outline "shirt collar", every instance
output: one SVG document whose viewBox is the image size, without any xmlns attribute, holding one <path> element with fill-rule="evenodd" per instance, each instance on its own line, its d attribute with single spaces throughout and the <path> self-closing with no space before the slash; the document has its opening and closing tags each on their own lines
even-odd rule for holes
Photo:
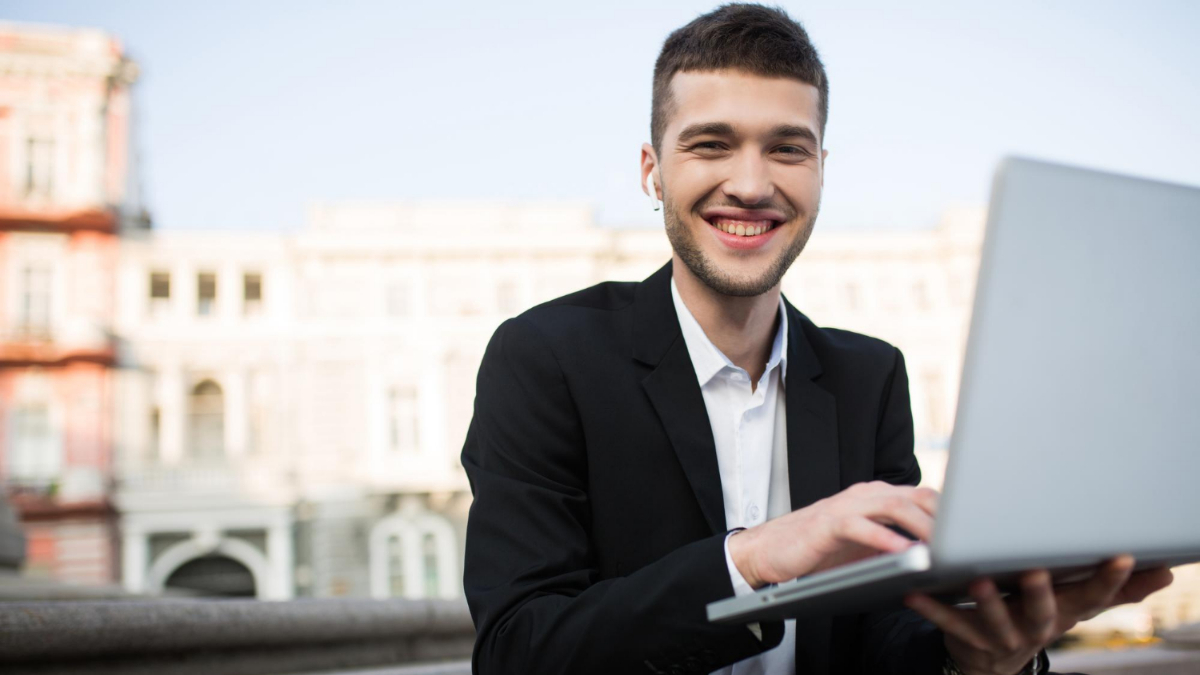
<svg viewBox="0 0 1200 675">
<path fill-rule="evenodd" d="M 725 368 L 741 370 L 711 342 L 680 296 L 673 277 L 670 282 L 672 297 L 682 333 L 700 386 L 704 387 L 715 375 Z M 788 319 L 785 305 L 781 294 L 779 302 L 780 322 L 773 341 L 771 351 L 764 372 L 764 378 L 778 364 L 781 368 L 781 381 L 786 381 L 787 365 L 787 357 Z"/>
</svg>

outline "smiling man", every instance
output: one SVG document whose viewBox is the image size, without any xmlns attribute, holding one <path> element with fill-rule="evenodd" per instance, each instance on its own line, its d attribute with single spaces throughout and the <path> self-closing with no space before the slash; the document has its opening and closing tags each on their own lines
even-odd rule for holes
<svg viewBox="0 0 1200 675">
<path fill-rule="evenodd" d="M 904 362 L 899 350 L 875 338 L 816 326 L 781 297 L 780 281 L 807 241 L 817 217 L 824 177 L 828 85 L 823 67 L 804 30 L 780 10 L 735 3 L 700 17 L 669 36 L 655 66 L 650 143 L 641 148 L 642 179 L 653 201 L 661 199 L 673 260 L 642 283 L 605 283 L 531 309 L 498 328 L 480 365 L 475 412 L 461 457 L 475 496 L 468 524 L 464 585 L 477 631 L 473 665 L 478 673 L 940 674 L 1003 675 L 1045 672 L 1043 646 L 1081 618 L 1115 602 L 1136 600 L 1165 583 L 1160 576 L 1129 576 L 1131 560 L 1113 561 L 1088 583 L 1056 593 L 1044 572 L 1027 575 L 1020 598 L 1002 600 L 988 579 L 973 586 L 978 610 L 951 609 L 919 595 L 892 611 L 736 626 L 708 623 L 704 606 L 713 601 L 875 554 L 903 550 L 911 542 L 888 527 L 895 524 L 922 540 L 930 537 L 938 495 L 920 487 Z"/>
</svg>

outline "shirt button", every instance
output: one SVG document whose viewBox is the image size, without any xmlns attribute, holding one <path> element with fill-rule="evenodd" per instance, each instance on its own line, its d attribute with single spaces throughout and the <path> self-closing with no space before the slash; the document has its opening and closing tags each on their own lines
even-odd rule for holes
<svg viewBox="0 0 1200 675">
<path fill-rule="evenodd" d="M 751 504 L 748 509 L 747 515 L 750 521 L 754 521 L 758 519 L 759 515 L 759 510 L 756 504 Z"/>
</svg>

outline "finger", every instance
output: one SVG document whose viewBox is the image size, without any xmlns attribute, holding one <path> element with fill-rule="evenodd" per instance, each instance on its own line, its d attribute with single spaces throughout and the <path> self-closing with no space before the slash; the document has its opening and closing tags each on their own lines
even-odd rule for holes
<svg viewBox="0 0 1200 675">
<path fill-rule="evenodd" d="M 1064 615 L 1078 618 L 1091 616 L 1109 607 L 1117 593 L 1130 577 L 1134 564 L 1133 556 L 1123 555 L 1108 561 L 1101 566 L 1094 576 L 1082 584 L 1064 591 L 1060 594 L 1059 603 Z"/>
<path fill-rule="evenodd" d="M 919 487 L 914 489 L 912 497 L 914 502 L 923 510 L 931 516 L 935 516 L 940 498 L 940 494 L 937 490 L 927 487 Z"/>
<path fill-rule="evenodd" d="M 940 497 L 940 493 L 935 489 L 928 487 L 897 486 L 881 481 L 875 481 L 863 484 L 866 494 L 876 497 L 899 497 L 914 503 L 931 516 L 935 515 Z"/>
<path fill-rule="evenodd" d="M 1056 624 L 1058 611 L 1050 573 L 1045 570 L 1036 570 L 1022 575 L 1021 584 L 1022 593 L 1021 604 L 1023 621 L 1027 634 L 1039 645 L 1045 646 L 1056 636 L 1057 628 Z"/>
<path fill-rule="evenodd" d="M 1158 567 L 1133 573 L 1129 579 L 1112 600 L 1113 605 L 1142 602 L 1149 595 L 1170 585 L 1174 579 L 1174 575 L 1168 568 Z"/>
<path fill-rule="evenodd" d="M 868 503 L 863 505 L 864 510 L 863 514 L 880 521 L 901 526 L 914 536 L 923 541 L 929 541 L 932 535 L 934 521 L 932 517 L 912 500 L 912 494 L 894 494 L 883 495 Z"/>
<path fill-rule="evenodd" d="M 903 551 L 912 545 L 911 540 L 875 522 L 861 516 L 847 518 L 843 520 L 836 534 L 839 538 L 866 546 L 874 550 L 892 553 Z"/>
<path fill-rule="evenodd" d="M 943 604 L 924 594 L 917 593 L 908 595 L 905 599 L 905 604 L 937 626 L 945 633 L 954 636 L 979 651 L 988 652 L 994 651 L 992 646 L 968 619 L 965 612 Z"/>
<path fill-rule="evenodd" d="M 989 579 L 983 579 L 972 583 L 969 589 L 970 595 L 975 599 L 978 613 L 982 619 L 987 633 L 991 638 L 991 642 L 1009 654 L 1018 651 L 1024 646 L 1023 636 L 1014 623 L 1007 604 L 1002 598 L 993 581 Z"/>
</svg>

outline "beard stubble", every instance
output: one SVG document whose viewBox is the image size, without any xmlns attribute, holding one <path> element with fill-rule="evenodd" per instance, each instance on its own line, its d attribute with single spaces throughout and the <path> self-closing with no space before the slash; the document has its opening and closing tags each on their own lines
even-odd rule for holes
<svg viewBox="0 0 1200 675">
<path fill-rule="evenodd" d="M 696 236 L 684 223 L 673 203 L 664 189 L 663 202 L 665 228 L 668 239 L 674 251 L 695 277 L 715 292 L 725 295 L 739 297 L 751 297 L 763 294 L 781 282 L 783 276 L 804 248 L 810 236 L 819 211 L 819 202 L 810 217 L 798 224 L 804 228 L 799 236 L 774 259 L 763 273 L 756 278 L 740 279 L 720 269 L 703 253 L 696 240 Z"/>
</svg>

